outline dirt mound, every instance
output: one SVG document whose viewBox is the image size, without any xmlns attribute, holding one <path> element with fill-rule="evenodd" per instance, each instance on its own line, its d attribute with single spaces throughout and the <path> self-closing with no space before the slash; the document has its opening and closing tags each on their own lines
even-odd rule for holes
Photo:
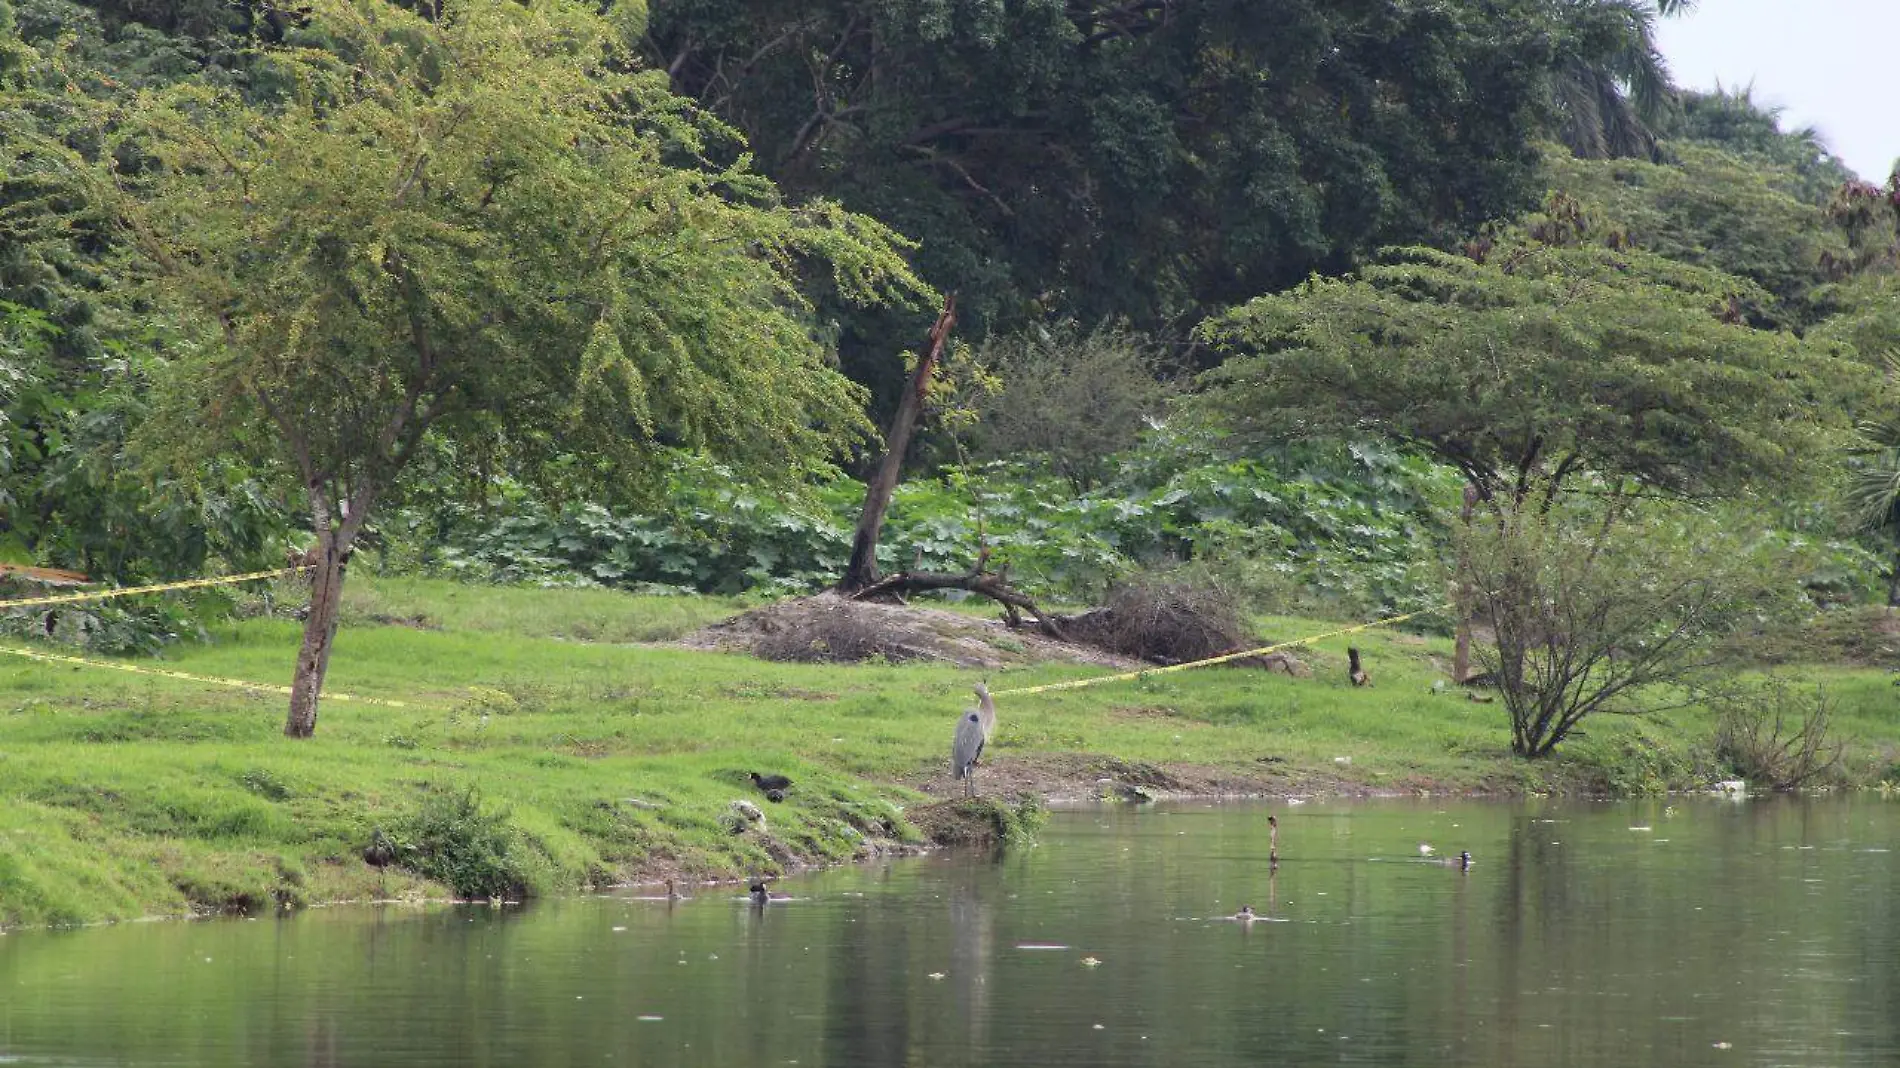
<svg viewBox="0 0 1900 1068">
<path fill-rule="evenodd" d="M 1006 799 L 976 798 L 947 800 L 911 807 L 904 815 L 931 844 L 941 846 L 1033 841 L 1035 829 L 1046 819 L 1046 810 L 1035 793 L 1022 793 Z"/>
<path fill-rule="evenodd" d="M 1011 629 L 1001 621 L 932 608 L 853 601 L 828 593 L 776 602 L 698 630 L 681 641 L 686 647 L 750 653 L 765 659 L 830 662 L 856 662 L 880 656 L 889 661 L 927 660 L 983 669 L 1060 660 L 1129 670 L 1143 666 L 1140 662 L 1087 646 L 1066 644 L 1024 629 Z"/>
</svg>

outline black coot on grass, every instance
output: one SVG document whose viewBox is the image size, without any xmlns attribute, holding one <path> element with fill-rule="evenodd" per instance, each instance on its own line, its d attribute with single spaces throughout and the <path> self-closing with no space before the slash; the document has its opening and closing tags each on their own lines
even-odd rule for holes
<svg viewBox="0 0 1900 1068">
<path fill-rule="evenodd" d="M 778 802 L 783 801 L 784 793 L 792 784 L 792 780 L 782 775 L 762 775 L 755 771 L 750 773 L 751 780 L 756 787 L 766 794 L 769 801 Z"/>
</svg>

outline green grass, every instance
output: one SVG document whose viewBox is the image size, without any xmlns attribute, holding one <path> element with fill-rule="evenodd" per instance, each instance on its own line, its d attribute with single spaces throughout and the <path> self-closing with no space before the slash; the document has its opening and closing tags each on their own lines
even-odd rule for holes
<svg viewBox="0 0 1900 1068">
<path fill-rule="evenodd" d="M 526 885 L 543 894 L 671 868 L 712 876 L 779 870 L 786 862 L 848 859 L 879 832 L 909 833 L 895 808 L 921 800 L 913 787 L 942 773 L 952 727 L 979 673 L 929 665 L 801 666 L 631 642 L 667 639 L 735 610 L 733 602 L 567 590 L 502 589 L 357 576 L 330 670 L 330 690 L 410 701 L 402 710 L 327 700 L 313 741 L 283 739 L 284 698 L 110 671 L 0 659 L 0 923 L 74 922 L 215 907 L 255 908 L 389 894 L 441 892 L 413 876 L 370 869 L 359 853 L 378 828 L 400 838 L 429 800 L 477 786 L 484 811 L 510 829 Z M 1024 767 L 1083 754 L 1299 788 L 1509 790 L 1680 785 L 1707 773 L 1708 712 L 1689 708 L 1659 718 L 1595 720 L 1562 760 L 1528 764 L 1509 758 L 1503 707 L 1430 692 L 1450 654 L 1448 642 L 1391 632 L 1356 634 L 1376 685 L 1356 690 L 1346 682 L 1344 638 L 1302 652 L 1316 672 L 1304 679 L 1217 667 L 1083 689 L 1001 699 L 991 762 Z M 300 627 L 290 620 L 257 618 L 217 627 L 210 643 L 172 647 L 163 667 L 274 684 L 288 682 Z M 1861 779 L 1880 779 L 1892 765 L 1900 728 L 1886 674 L 1833 668 L 1820 673 L 1838 700 L 1837 724 Z M 743 778 L 750 769 L 786 772 L 798 782 L 785 804 L 764 805 L 768 834 L 728 832 L 730 801 L 758 798 Z M 997 691 L 1104 672 L 1072 665 L 990 673 Z M 1332 629 L 1327 620 L 1262 619 L 1262 632 L 1286 637 Z M 421 617 L 422 626 L 370 622 Z"/>
<path fill-rule="evenodd" d="M 354 581 L 345 588 L 345 622 L 365 624 L 403 622 L 424 627 L 605 643 L 668 641 L 740 611 L 745 606 L 737 599 L 706 596 L 632 596 L 608 589 L 586 588 L 555 591 L 537 588 L 464 585 L 426 579 L 377 576 L 369 581 Z"/>
</svg>

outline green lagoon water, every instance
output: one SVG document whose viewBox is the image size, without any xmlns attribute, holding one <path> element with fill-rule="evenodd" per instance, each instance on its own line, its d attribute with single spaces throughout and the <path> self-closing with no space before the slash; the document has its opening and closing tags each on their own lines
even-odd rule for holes
<svg viewBox="0 0 1900 1068">
<path fill-rule="evenodd" d="M 998 855 L 965 852 L 844 869 L 778 884 L 792 899 L 755 910 L 732 888 L 703 888 L 681 904 L 610 895 L 507 908 L 334 907 L 277 919 L 160 922 L 0 936 L 0 1065 L 667 1066 L 1142 1066 L 1373 1065 L 1392 1066 L 1891 1065 L 1900 1063 L 1900 924 L 1896 896 L 1900 803 L 1857 797 L 1817 800 L 1688 798 L 1631 803 L 1417 801 L 1107 808 L 1057 812 L 1036 847 Z M 1421 859 L 1418 843 L 1477 858 L 1469 873 Z M 1282 865 L 1269 871 L 1265 816 L 1280 816 Z M 1218 920 L 1245 903 L 1271 919 L 1249 925 Z"/>
</svg>

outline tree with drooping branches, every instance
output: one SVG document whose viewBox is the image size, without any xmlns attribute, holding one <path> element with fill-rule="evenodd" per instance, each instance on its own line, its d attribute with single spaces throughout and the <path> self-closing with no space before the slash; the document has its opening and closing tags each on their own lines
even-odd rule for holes
<svg viewBox="0 0 1900 1068">
<path fill-rule="evenodd" d="M 304 496 L 314 533 L 311 605 L 294 675 L 286 735 L 311 736 L 333 643 L 347 562 L 372 515 L 400 495 L 420 453 L 465 464 L 564 462 L 565 475 L 606 487 L 638 480 L 660 450 L 696 448 L 743 468 L 787 477 L 851 444 L 866 431 L 862 392 L 837 372 L 799 286 L 815 268 L 852 299 L 875 304 L 928 298 L 893 230 L 821 200 L 790 208 L 744 156 L 720 163 L 710 145 L 731 145 L 732 134 L 683 104 L 628 49 L 640 27 L 569 0 L 451 0 L 419 13 L 375 0 L 313 0 L 298 31 L 252 57 L 250 96 L 200 81 L 153 89 L 91 116 L 103 150 L 85 155 L 74 138 L 13 149 L 62 161 L 112 199 L 145 300 L 182 311 L 200 332 L 169 351 L 142 443 L 148 453 L 181 465 L 207 453 L 248 448 L 279 464 Z"/>
</svg>

